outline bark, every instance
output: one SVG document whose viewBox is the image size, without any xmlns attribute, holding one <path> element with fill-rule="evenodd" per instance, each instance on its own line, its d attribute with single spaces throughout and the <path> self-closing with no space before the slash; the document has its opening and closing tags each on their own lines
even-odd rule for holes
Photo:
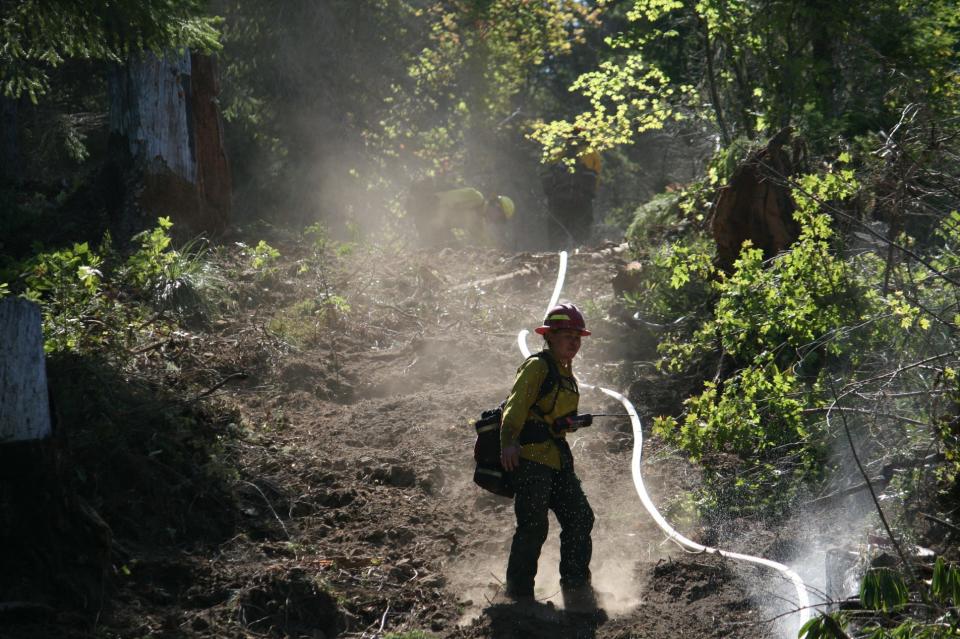
<svg viewBox="0 0 960 639">
<path fill-rule="evenodd" d="M 229 166 L 224 148 L 222 128 L 216 101 L 218 91 L 214 63 L 211 58 L 194 54 L 169 52 L 161 58 L 147 52 L 135 57 L 125 66 L 114 68 L 110 78 L 110 123 L 111 141 L 115 154 L 122 159 L 115 171 L 124 195 L 112 214 L 114 231 L 122 242 L 141 230 L 152 227 L 159 216 L 171 216 L 178 236 L 215 235 L 223 232 L 229 223 L 231 182 Z"/>
<path fill-rule="evenodd" d="M 724 146 L 728 146 L 731 141 L 731 137 L 723 116 L 723 110 L 716 84 L 716 77 L 713 62 L 714 52 L 708 23 L 706 19 L 702 19 L 701 22 L 705 51 L 705 58 L 707 70 L 707 77 L 711 100 L 720 130 L 722 141 Z"/>
<path fill-rule="evenodd" d="M 754 246 L 763 250 L 765 257 L 770 257 L 789 247 L 799 234 L 799 227 L 793 218 L 795 206 L 785 179 L 794 173 L 801 147 L 795 144 L 793 157 L 784 147 L 790 140 L 790 129 L 784 129 L 770 140 L 766 147 L 751 154 L 745 162 L 737 168 L 728 185 L 721 189 L 711 215 L 711 230 L 717 245 L 716 265 L 727 271 L 732 270 L 733 264 L 738 257 L 744 241 L 749 239 Z"/>
<path fill-rule="evenodd" d="M 52 434 L 40 312 L 36 304 L 20 299 L 0 299 L 0 444 L 43 439 Z"/>
<path fill-rule="evenodd" d="M 232 178 L 225 148 L 225 138 L 218 103 L 220 89 L 217 75 L 215 59 L 209 56 L 192 53 L 191 58 L 193 72 L 191 78 L 192 112 L 194 116 L 194 136 L 197 164 L 197 187 L 201 195 L 203 205 L 199 213 L 202 217 L 198 224 L 201 228 L 220 233 L 229 225 L 231 206 Z"/>
<path fill-rule="evenodd" d="M 18 132 L 18 116 L 17 101 L 13 98 L 4 95 L 0 91 L 0 178 L 12 181 L 19 181 L 21 177 Z"/>
</svg>

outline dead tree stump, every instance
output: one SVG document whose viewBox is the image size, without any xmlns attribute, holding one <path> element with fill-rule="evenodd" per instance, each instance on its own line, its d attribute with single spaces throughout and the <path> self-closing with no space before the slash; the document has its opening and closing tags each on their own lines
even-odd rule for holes
<svg viewBox="0 0 960 639">
<path fill-rule="evenodd" d="M 40 311 L 36 304 L 19 298 L 0 299 L 0 557 L 0 602 L 20 602 L 19 612 L 42 613 L 47 601 L 59 601 L 64 597 L 74 605 L 96 608 L 102 595 L 112 541 L 109 527 L 73 490 L 63 472 L 57 434 L 53 433 Z"/>
<path fill-rule="evenodd" d="M 51 434 L 51 425 L 40 311 L 36 304 L 19 298 L 0 299 L 0 445 L 16 442 L 43 440 Z"/>
<path fill-rule="evenodd" d="M 788 248 L 799 236 L 799 226 L 792 216 L 796 208 L 787 180 L 796 170 L 797 165 L 802 159 L 803 145 L 795 140 L 791 152 L 784 148 L 791 140 L 791 131 L 788 127 L 775 135 L 764 148 L 754 151 L 735 171 L 728 184 L 721 188 L 711 216 L 711 229 L 717 248 L 716 262 L 718 267 L 730 273 L 745 241 L 750 240 L 753 246 L 762 250 L 766 259 Z"/>
<path fill-rule="evenodd" d="M 115 66 L 109 75 L 110 133 L 114 165 L 110 180 L 122 194 L 111 205 L 112 229 L 116 240 L 123 244 L 137 232 L 153 227 L 158 216 L 171 216 L 175 235 L 181 239 L 222 234 L 229 224 L 231 208 L 231 175 L 226 153 L 218 102 L 219 89 L 214 59 L 191 51 L 171 51 L 160 57 L 149 52 L 134 55 L 122 66 Z"/>
</svg>

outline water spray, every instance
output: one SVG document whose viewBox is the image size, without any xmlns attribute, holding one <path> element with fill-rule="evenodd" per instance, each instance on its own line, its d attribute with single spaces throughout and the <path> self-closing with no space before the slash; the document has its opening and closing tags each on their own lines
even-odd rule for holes
<svg viewBox="0 0 960 639">
<path fill-rule="evenodd" d="M 716 554 L 733 559 L 761 565 L 778 571 L 792 582 L 797 594 L 797 602 L 800 627 L 810 619 L 810 604 L 806 587 L 802 579 L 794 570 L 783 564 L 763 558 L 724 550 L 699 544 L 683 536 L 672 527 L 660 513 L 646 491 L 641 472 L 641 461 L 643 438 L 640 419 L 632 403 L 622 394 L 609 389 L 588 384 L 582 383 L 583 388 L 596 389 L 621 403 L 627 412 L 633 428 L 634 442 L 631 467 L 634 486 L 643 506 L 667 537 L 682 547 L 695 553 Z M 556 305 L 564 282 L 567 263 L 567 252 L 561 251 L 557 279 L 548 309 Z M 520 350 L 525 357 L 531 357 L 531 352 L 525 340 L 530 331 L 525 329 L 518 332 L 517 341 Z M 618 414 L 596 414 L 593 416 L 622 416 Z"/>
</svg>

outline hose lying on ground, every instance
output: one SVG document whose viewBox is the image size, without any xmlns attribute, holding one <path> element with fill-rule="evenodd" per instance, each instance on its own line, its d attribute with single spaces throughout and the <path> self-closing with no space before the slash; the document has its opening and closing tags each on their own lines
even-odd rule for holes
<svg viewBox="0 0 960 639">
<path fill-rule="evenodd" d="M 633 404 L 622 394 L 609 389 L 588 384 L 580 383 L 583 388 L 595 388 L 620 402 L 629 414 L 633 430 L 634 444 L 632 459 L 632 477 L 636 491 L 644 507 L 656 523 L 670 539 L 692 552 L 700 553 L 715 554 L 772 568 L 780 572 L 793 583 L 797 594 L 797 613 L 800 617 L 801 627 L 810 617 L 809 599 L 805 584 L 798 574 L 790 568 L 777 562 L 759 557 L 727 551 L 699 544 L 683 536 L 672 527 L 659 512 L 646 491 L 641 473 L 641 459 L 643 440 L 641 422 Z M 560 254 L 560 261 L 556 283 L 550 302 L 547 307 L 548 310 L 557 304 L 564 282 L 567 263 L 567 253 L 563 250 Z M 525 340 L 529 332 L 525 329 L 518 332 L 517 341 L 520 350 L 525 357 L 529 357 L 531 352 Z"/>
</svg>

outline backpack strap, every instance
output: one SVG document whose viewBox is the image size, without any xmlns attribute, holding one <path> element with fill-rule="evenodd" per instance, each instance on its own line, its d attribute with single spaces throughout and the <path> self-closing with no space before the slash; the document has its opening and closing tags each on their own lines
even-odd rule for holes
<svg viewBox="0 0 960 639">
<path fill-rule="evenodd" d="M 546 422 L 545 415 L 553 411 L 559 396 L 560 384 L 560 374 L 553 357 L 545 351 L 541 351 L 530 356 L 530 358 L 537 358 L 545 362 L 548 368 L 547 374 L 542 383 L 538 392 L 538 396 L 530 410 Z M 554 398 L 550 410 L 544 411 L 538 407 L 538 402 L 555 390 Z"/>
<path fill-rule="evenodd" d="M 530 410 L 538 419 L 528 419 L 525 423 L 517 441 L 522 445 L 543 442 L 552 439 L 553 435 L 547 422 L 546 415 L 553 411 L 559 396 L 560 386 L 560 373 L 554 360 L 545 350 L 529 356 L 538 358 L 546 363 L 548 370 L 538 392 L 538 396 Z M 545 412 L 537 404 L 550 393 L 554 393 L 553 403 Z"/>
</svg>

